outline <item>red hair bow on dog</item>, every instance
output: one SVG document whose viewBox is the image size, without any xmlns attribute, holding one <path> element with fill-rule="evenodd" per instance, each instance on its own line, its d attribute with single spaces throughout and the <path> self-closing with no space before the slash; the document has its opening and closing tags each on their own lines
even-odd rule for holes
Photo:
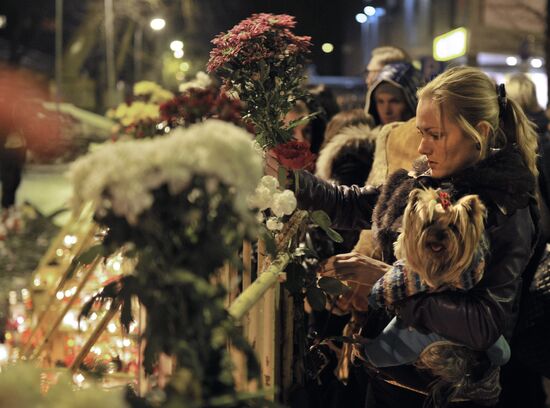
<svg viewBox="0 0 550 408">
<path fill-rule="evenodd" d="M 450 195 L 446 192 L 442 191 L 438 191 L 438 201 L 442 206 L 444 210 L 445 210 L 452 205 L 451 204 Z"/>
</svg>

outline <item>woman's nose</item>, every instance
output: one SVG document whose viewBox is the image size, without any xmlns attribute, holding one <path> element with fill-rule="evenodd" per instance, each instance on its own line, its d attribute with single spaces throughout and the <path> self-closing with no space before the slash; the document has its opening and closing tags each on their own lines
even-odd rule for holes
<svg viewBox="0 0 550 408">
<path fill-rule="evenodd" d="M 419 154 L 429 156 L 432 152 L 432 147 L 430 142 L 427 138 L 423 137 L 422 136 L 419 146 L 417 150 Z"/>
</svg>

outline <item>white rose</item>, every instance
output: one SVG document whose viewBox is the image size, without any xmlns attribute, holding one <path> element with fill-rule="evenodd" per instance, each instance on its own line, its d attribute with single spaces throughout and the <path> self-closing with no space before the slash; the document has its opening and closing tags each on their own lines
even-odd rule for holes
<svg viewBox="0 0 550 408">
<path fill-rule="evenodd" d="M 270 191 L 275 192 L 279 186 L 279 182 L 276 178 L 272 176 L 266 175 L 267 176 L 263 176 L 260 182 L 260 185 L 267 187 Z"/>
<path fill-rule="evenodd" d="M 273 197 L 273 192 L 268 188 L 262 185 L 259 185 L 251 196 L 249 196 L 247 201 L 249 206 L 252 208 L 257 208 L 260 210 L 264 210 L 270 207 Z"/>
<path fill-rule="evenodd" d="M 271 208 L 273 212 L 276 216 L 280 217 L 284 215 L 290 215 L 295 210 L 297 205 L 297 201 L 294 194 L 291 190 L 285 190 L 280 193 L 276 193 L 273 198 Z"/>
</svg>

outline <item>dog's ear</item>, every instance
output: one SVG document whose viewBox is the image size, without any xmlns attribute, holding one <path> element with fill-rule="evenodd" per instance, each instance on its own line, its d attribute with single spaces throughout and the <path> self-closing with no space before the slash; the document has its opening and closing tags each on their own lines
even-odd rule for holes
<svg viewBox="0 0 550 408">
<path fill-rule="evenodd" d="M 481 200 L 478 195 L 468 195 L 463 197 L 458 200 L 457 205 L 463 206 L 470 218 L 480 218 L 478 217 L 485 218 L 486 216 L 486 208 Z"/>
<path fill-rule="evenodd" d="M 478 195 L 468 195 L 459 199 L 455 206 L 459 217 L 462 231 L 466 231 L 468 224 L 475 226 L 477 233 L 481 233 L 483 229 L 484 223 L 486 216 L 486 208 Z"/>
</svg>

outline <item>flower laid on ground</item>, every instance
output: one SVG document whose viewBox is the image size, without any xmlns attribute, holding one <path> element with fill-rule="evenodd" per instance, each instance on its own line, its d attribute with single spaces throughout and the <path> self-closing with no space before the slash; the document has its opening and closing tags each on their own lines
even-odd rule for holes
<svg viewBox="0 0 550 408">
<path fill-rule="evenodd" d="M 242 102 L 231 98 L 224 92 L 213 86 L 203 88 L 191 87 L 179 95 L 166 102 L 160 106 L 160 112 L 161 120 L 166 122 L 169 127 L 186 126 L 212 118 L 230 122 L 241 127 L 245 127 L 242 116 Z"/>
<path fill-rule="evenodd" d="M 142 81 L 135 84 L 133 90 L 133 96 L 128 103 L 123 103 L 114 108 L 107 111 L 106 116 L 118 122 L 121 127 L 116 131 L 120 131 L 125 135 L 137 138 L 151 137 L 157 134 L 163 134 L 157 125 L 161 121 L 160 116 L 160 105 L 174 97 L 173 93 L 164 89 L 154 82 L 146 81 Z"/>
<path fill-rule="evenodd" d="M 297 36 L 291 32 L 295 25 L 294 17 L 287 15 L 277 15 L 260 13 L 242 21 L 226 33 L 219 34 L 212 42 L 215 47 L 211 52 L 207 70 L 211 73 L 216 73 L 223 79 L 225 88 L 234 92 L 246 103 L 247 118 L 254 124 L 258 142 L 264 147 L 272 147 L 292 139 L 292 129 L 295 123 L 285 125 L 283 118 L 290 111 L 298 99 L 304 98 L 307 93 L 303 85 L 304 79 L 304 64 L 311 45 L 309 36 Z"/>
<path fill-rule="evenodd" d="M 146 100 L 151 103 L 155 104 L 159 104 L 165 101 L 170 99 L 174 96 L 173 93 L 163 88 L 159 85 L 153 82 L 149 81 L 140 81 L 135 84 L 133 88 L 133 94 L 137 97 Z"/>
</svg>

